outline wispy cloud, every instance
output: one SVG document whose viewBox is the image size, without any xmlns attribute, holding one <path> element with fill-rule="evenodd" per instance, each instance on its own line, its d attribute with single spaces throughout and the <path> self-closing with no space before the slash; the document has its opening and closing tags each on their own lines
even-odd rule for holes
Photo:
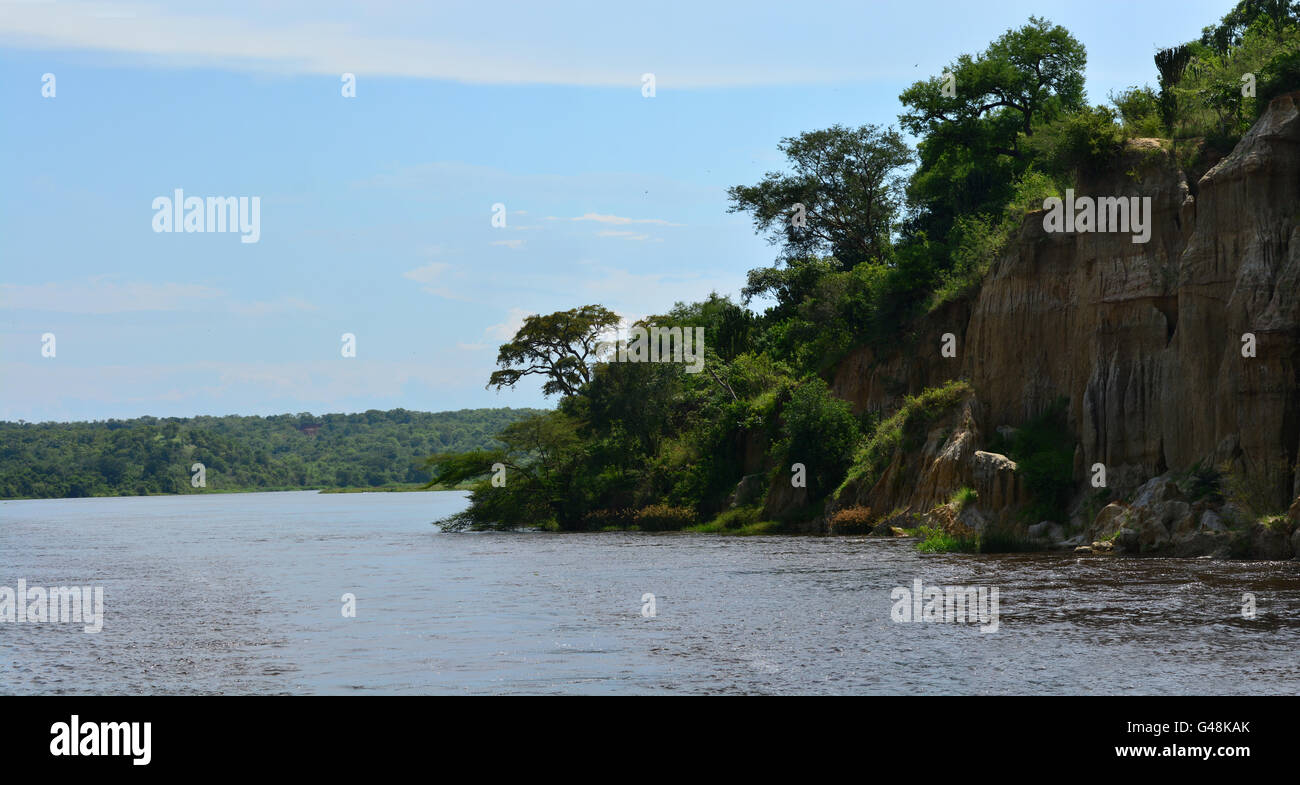
<svg viewBox="0 0 1300 785">
<path fill-rule="evenodd" d="M 315 311 L 317 307 L 308 302 L 296 297 L 284 297 L 273 300 L 244 303 L 235 303 L 231 305 L 231 310 L 239 315 L 248 317 L 284 313 Z"/>
<path fill-rule="evenodd" d="M 430 263 L 404 272 L 403 277 L 420 283 L 422 291 L 448 299 L 460 300 L 465 298 L 458 295 L 445 285 L 431 285 L 443 281 L 446 273 L 452 269 L 452 265 L 439 262 Z"/>
<path fill-rule="evenodd" d="M 451 268 L 451 264 L 436 262 L 429 264 L 404 272 L 403 277 L 425 284 L 432 283 L 441 278 L 444 273 Z"/>
<path fill-rule="evenodd" d="M 489 243 L 494 246 L 503 246 L 511 248 L 513 250 L 517 250 L 524 245 L 525 241 L 521 239 L 517 239 L 513 240 L 502 240 Z"/>
<path fill-rule="evenodd" d="M 500 341 L 510 341 L 522 326 L 525 318 L 536 312 L 515 307 L 510 309 L 506 318 L 503 322 L 488 327 L 485 331 L 485 336 Z"/>
<path fill-rule="evenodd" d="M 638 224 L 650 224 L 666 226 L 682 226 L 682 224 L 673 223 L 663 219 L 651 218 L 635 218 L 589 212 L 579 216 L 565 219 L 560 217 L 548 216 L 545 220 L 554 221 L 589 221 L 607 224 L 619 225 Z"/>
<path fill-rule="evenodd" d="M 635 241 L 643 241 L 652 240 L 661 242 L 662 238 L 652 238 L 651 235 L 634 231 L 606 230 L 597 233 L 597 237 L 608 237 L 625 239 Z"/>
<path fill-rule="evenodd" d="M 328 1 L 312 5 L 312 22 L 290 22 L 278 4 L 186 4 L 175 9 L 158 4 L 98 2 L 9 3 L 0 17 L 0 38 L 27 47 L 86 50 L 145 55 L 178 66 L 209 65 L 243 69 L 308 74 L 415 77 L 485 84 L 555 84 L 639 88 L 641 74 L 654 62 L 661 89 L 841 81 L 847 76 L 868 77 L 861 65 L 830 67 L 771 57 L 727 58 L 724 64 L 698 55 L 713 30 L 685 31 L 692 40 L 666 54 L 656 25 L 631 25 L 619 14 L 587 15 L 586 10 L 557 8 L 542 19 L 524 9 L 498 15 L 486 26 L 473 6 L 439 8 L 435 15 L 415 4 L 369 4 L 364 8 Z M 616 37 L 620 46 L 604 46 L 598 42 Z M 751 46 L 753 52 L 771 52 L 775 47 Z"/>
</svg>

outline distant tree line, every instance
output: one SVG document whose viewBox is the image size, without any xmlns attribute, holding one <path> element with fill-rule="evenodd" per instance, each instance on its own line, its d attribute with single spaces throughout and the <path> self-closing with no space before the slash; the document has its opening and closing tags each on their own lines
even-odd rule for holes
<svg viewBox="0 0 1300 785">
<path fill-rule="evenodd" d="M 64 423 L 0 422 L 0 498 L 44 498 L 191 493 L 211 491 L 364 487 L 425 483 L 429 478 L 421 462 L 431 453 L 453 454 L 500 447 L 494 436 L 514 422 L 543 413 L 539 410 L 501 408 L 429 413 L 400 409 L 349 414 L 154 418 Z M 191 487 L 192 464 L 204 464 L 206 488 Z"/>
</svg>

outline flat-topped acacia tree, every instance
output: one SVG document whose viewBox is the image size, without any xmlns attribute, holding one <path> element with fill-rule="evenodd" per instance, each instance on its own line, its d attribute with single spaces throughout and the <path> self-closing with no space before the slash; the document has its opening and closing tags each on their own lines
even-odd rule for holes
<svg viewBox="0 0 1300 785">
<path fill-rule="evenodd" d="M 524 376 L 541 375 L 548 378 L 542 388 L 543 395 L 561 394 L 572 397 L 591 380 L 591 367 L 596 359 L 602 336 L 619 324 L 620 317 L 609 309 L 594 304 L 546 315 L 532 315 L 527 318 L 512 340 L 500 346 L 497 361 L 500 369 L 491 374 L 487 388 L 514 387 Z"/>
</svg>

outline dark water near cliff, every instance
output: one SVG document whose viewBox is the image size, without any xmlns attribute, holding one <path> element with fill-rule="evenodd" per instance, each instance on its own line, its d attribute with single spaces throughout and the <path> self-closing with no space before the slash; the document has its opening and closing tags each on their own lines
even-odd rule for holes
<svg viewBox="0 0 1300 785">
<path fill-rule="evenodd" d="M 78 624 L 0 623 L 0 693 L 1300 693 L 1300 562 L 1230 562 L 1075 558 L 1071 555 L 958 556 L 918 554 L 906 540 L 787 537 L 742 538 L 676 534 L 441 534 L 428 523 L 464 505 L 463 493 L 323 495 L 290 493 L 0 502 L 0 586 L 102 585 L 105 590 L 105 628 L 87 635 Z M 1000 629 L 983 635 L 975 624 L 893 623 L 890 592 L 919 578 L 927 585 L 981 585 L 999 588 Z M 1242 593 L 1256 594 L 1259 616 L 1241 618 Z M 340 596 L 356 594 L 356 618 L 342 617 Z M 642 594 L 655 594 L 657 616 L 642 617 Z"/>
</svg>

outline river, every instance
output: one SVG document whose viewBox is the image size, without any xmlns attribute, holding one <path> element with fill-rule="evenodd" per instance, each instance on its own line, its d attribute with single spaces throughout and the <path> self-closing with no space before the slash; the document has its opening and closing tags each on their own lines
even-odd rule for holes
<svg viewBox="0 0 1300 785">
<path fill-rule="evenodd" d="M 440 533 L 430 522 L 465 507 L 465 493 L 326 494 L 292 492 L 0 502 L 0 587 L 94 585 L 104 589 L 103 629 L 87 634 L 79 623 L 0 623 L 0 694 L 524 694 L 873 693 L 896 694 L 1300 694 L 1300 562 L 1228 562 L 1038 554 L 991 556 L 919 554 L 911 541 L 890 539 L 667 534 Z M 894 622 L 892 590 L 924 586 L 978 586 L 998 588 L 998 629 L 983 633 L 978 623 Z M 1256 618 L 1243 617 L 1243 594 L 1255 597 Z M 345 616 L 343 594 L 355 595 L 355 616 Z"/>
</svg>

